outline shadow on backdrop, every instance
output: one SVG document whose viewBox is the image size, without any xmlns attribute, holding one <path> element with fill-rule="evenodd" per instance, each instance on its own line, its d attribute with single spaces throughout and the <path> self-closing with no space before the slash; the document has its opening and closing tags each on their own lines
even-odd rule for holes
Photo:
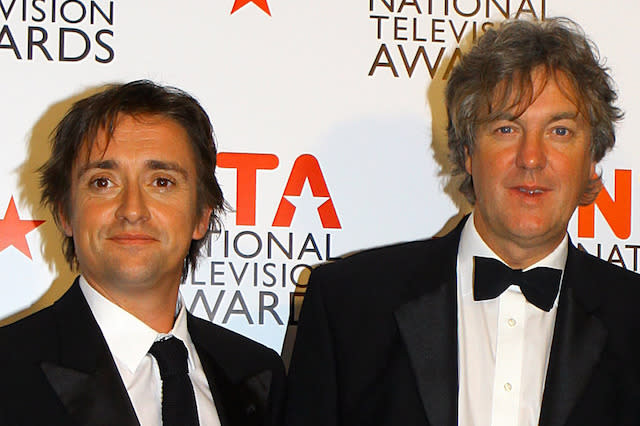
<svg viewBox="0 0 640 426">
<path fill-rule="evenodd" d="M 426 95 L 426 100 L 431 112 L 431 145 L 434 161 L 441 167 L 438 175 L 442 182 L 443 190 L 453 202 L 459 212 L 449 219 L 434 236 L 440 237 L 453 230 L 463 216 L 470 212 L 472 207 L 465 197 L 458 189 L 462 181 L 463 175 L 453 175 L 455 167 L 450 159 L 447 134 L 448 120 L 446 105 L 445 92 L 448 74 L 452 65 L 458 64 L 459 58 L 453 58 L 454 54 L 446 58 L 443 63 L 452 64 L 445 69 L 441 67 L 436 74 L 427 88 Z M 469 50 L 474 42 L 473 35 L 468 35 L 461 40 L 459 47 L 461 51 L 465 52 Z"/>
<path fill-rule="evenodd" d="M 43 218 L 46 222 L 37 229 L 41 238 L 40 252 L 48 267 L 49 271 L 54 277 L 50 286 L 32 305 L 0 320 L 0 326 L 11 323 L 52 304 L 70 287 L 77 273 L 71 271 L 62 252 L 62 234 L 57 228 L 50 212 L 40 204 L 40 186 L 38 169 L 48 160 L 51 151 L 50 139 L 55 128 L 62 119 L 73 103 L 102 90 L 107 86 L 103 85 L 97 87 L 89 88 L 50 106 L 34 125 L 27 143 L 25 159 L 22 165 L 17 169 L 19 198 L 26 206 L 33 217 Z"/>
<path fill-rule="evenodd" d="M 447 132 L 448 119 L 445 101 L 445 90 L 447 82 L 444 77 L 450 72 L 450 67 L 440 67 L 428 85 L 425 94 L 425 101 L 429 107 L 431 114 L 431 141 L 430 146 L 435 163 L 439 166 L 438 176 L 442 189 L 454 203 L 458 212 L 446 221 L 434 237 L 441 237 L 455 228 L 464 215 L 470 212 L 472 207 L 465 197 L 458 189 L 462 181 L 463 175 L 453 175 L 454 165 L 451 161 L 449 155 Z M 292 294 L 291 309 L 288 326 L 285 336 L 281 354 L 286 367 L 288 368 L 295 342 L 300 311 L 303 301 L 305 288 L 296 289 Z M 464 51 L 468 50 L 474 41 L 471 35 L 461 40 L 460 49 Z M 306 271 L 305 277 L 300 276 L 300 281 L 307 283 L 311 272 Z M 444 59 L 442 63 L 450 63 L 455 60 L 452 56 Z M 345 254 L 340 257 L 346 257 L 361 251 L 357 250 Z M 394 146 L 402 146 L 400 143 Z"/>
</svg>

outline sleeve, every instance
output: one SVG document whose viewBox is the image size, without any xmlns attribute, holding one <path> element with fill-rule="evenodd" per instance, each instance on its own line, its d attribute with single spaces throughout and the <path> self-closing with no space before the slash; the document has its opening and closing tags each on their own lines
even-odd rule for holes
<svg viewBox="0 0 640 426">
<path fill-rule="evenodd" d="M 286 382 L 284 366 L 280 357 L 274 352 L 274 365 L 271 370 L 272 374 L 269 397 L 268 401 L 269 407 L 269 425 L 276 426 L 282 425 L 283 421 L 283 412 L 284 410 Z"/>
<path fill-rule="evenodd" d="M 322 292 L 324 288 L 320 268 L 312 272 L 307 289 L 300 316 L 295 344 L 293 351 L 288 377 L 288 394 L 285 412 L 285 426 L 339 426 L 338 405 L 338 393 L 334 339 L 328 319 L 325 303 Z"/>
<path fill-rule="evenodd" d="M 0 405 L 0 425 L 7 426 L 13 426 L 17 424 L 13 421 L 9 421 L 9 417 L 6 414 L 3 406 Z"/>
</svg>

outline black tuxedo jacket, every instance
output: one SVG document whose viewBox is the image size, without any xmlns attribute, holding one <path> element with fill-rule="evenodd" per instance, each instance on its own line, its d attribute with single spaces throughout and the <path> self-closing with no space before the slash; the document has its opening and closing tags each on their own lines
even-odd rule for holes
<svg viewBox="0 0 640 426">
<path fill-rule="evenodd" d="M 292 426 L 426 425 L 453 426 L 458 425 L 457 412 L 458 379 L 457 352 L 456 258 L 461 229 L 461 225 L 444 238 L 414 242 L 366 251 L 317 268 L 312 273 L 302 310 L 290 370 L 285 425 Z M 640 301 L 640 276 L 595 258 L 570 246 L 564 275 L 540 417 L 542 426 L 640 425 L 640 321 L 637 315 Z"/>
<path fill-rule="evenodd" d="M 0 329 L 0 425 L 32 426 L 43 425 L 87 426 L 92 425 L 117 426 L 133 426 L 139 423 L 104 338 L 76 281 L 70 289 L 55 304 L 20 321 Z M 210 385 L 222 426 L 279 425 L 284 395 L 284 370 L 281 360 L 275 352 L 239 335 L 188 314 L 188 328 Z"/>
</svg>

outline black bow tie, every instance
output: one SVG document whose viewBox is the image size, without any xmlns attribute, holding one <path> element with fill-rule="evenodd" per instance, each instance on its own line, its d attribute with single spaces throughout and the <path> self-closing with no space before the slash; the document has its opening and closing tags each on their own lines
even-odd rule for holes
<svg viewBox="0 0 640 426">
<path fill-rule="evenodd" d="M 543 267 L 536 267 L 525 272 L 512 269 L 497 259 L 474 256 L 474 300 L 487 300 L 496 298 L 501 294 L 511 285 L 518 285 L 527 300 L 542 310 L 549 312 L 553 305 L 558 293 L 562 271 L 558 269 Z"/>
</svg>

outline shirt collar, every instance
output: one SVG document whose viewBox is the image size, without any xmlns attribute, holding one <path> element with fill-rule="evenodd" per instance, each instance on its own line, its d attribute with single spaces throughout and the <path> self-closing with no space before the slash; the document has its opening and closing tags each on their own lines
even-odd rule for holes
<svg viewBox="0 0 640 426">
<path fill-rule="evenodd" d="M 473 256 L 479 256 L 497 259 L 506 264 L 506 262 L 497 255 L 484 241 L 477 231 L 474 222 L 474 213 L 472 212 L 464 226 L 462 232 L 459 245 L 459 257 L 465 261 L 472 262 Z M 555 249 L 544 258 L 530 266 L 524 269 L 525 271 L 536 267 L 544 266 L 561 270 L 563 274 L 568 254 L 568 236 L 565 232 L 565 236 Z M 468 294 L 472 292 L 472 280 L 462 283 L 463 294 Z"/>
<path fill-rule="evenodd" d="M 179 293 L 176 307 L 177 315 L 172 329 L 167 333 L 159 333 L 131 314 L 106 298 L 94 289 L 83 276 L 80 276 L 79 285 L 99 326 L 113 356 L 119 360 L 130 372 L 134 373 L 148 352 L 153 343 L 157 340 L 161 340 L 172 335 L 182 340 L 187 349 L 190 370 L 194 365 L 193 353 L 195 349 L 188 333 L 186 309 L 180 294 Z"/>
</svg>

